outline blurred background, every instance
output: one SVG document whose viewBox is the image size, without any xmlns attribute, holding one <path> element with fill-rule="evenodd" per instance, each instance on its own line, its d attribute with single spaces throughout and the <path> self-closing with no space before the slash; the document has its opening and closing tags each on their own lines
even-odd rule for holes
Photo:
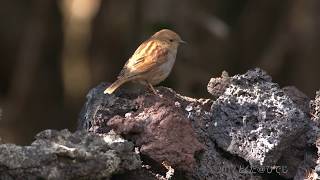
<svg viewBox="0 0 320 180">
<path fill-rule="evenodd" d="M 274 81 L 282 86 L 293 85 L 312 98 L 320 85 L 320 0 L 193 0 L 31 0 L 27 1 L 11 0 L 0 3 L 0 135 L 2 141 L 23 144 L 31 142 L 35 134 L 44 129 L 67 129 L 75 130 L 78 115 L 83 104 L 88 90 L 103 81 L 114 81 L 123 65 L 140 43 L 161 28 L 169 28 L 179 33 L 188 44 L 179 48 L 176 64 L 169 78 L 161 84 L 172 88 L 182 94 L 195 97 L 210 97 L 205 88 L 211 77 L 219 76 L 224 69 L 231 75 L 242 73 L 253 67 L 260 67 L 272 75 Z"/>
</svg>

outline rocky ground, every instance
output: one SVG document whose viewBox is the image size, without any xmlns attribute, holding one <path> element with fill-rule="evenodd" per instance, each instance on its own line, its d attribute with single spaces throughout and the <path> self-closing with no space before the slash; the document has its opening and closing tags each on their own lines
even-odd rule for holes
<svg viewBox="0 0 320 180">
<path fill-rule="evenodd" d="M 281 87 L 272 81 L 271 77 L 259 69 L 253 69 L 244 74 L 229 77 L 227 73 L 223 72 L 221 77 L 211 79 L 208 85 L 208 92 L 212 95 L 212 99 L 196 99 L 179 95 L 171 89 L 163 87 L 157 87 L 158 95 L 142 90 L 134 92 L 121 88 L 113 95 L 103 95 L 104 88 L 109 84 L 103 83 L 91 90 L 87 96 L 87 101 L 83 108 L 79 118 L 79 130 L 73 133 L 66 130 L 59 131 L 51 130 L 46 130 L 38 134 L 35 141 L 29 146 L 19 146 L 11 144 L 0 144 L 0 179 L 117 179 L 252 179 L 316 179 L 320 170 L 320 140 L 319 136 L 320 96 L 320 90 L 316 95 L 315 99 L 311 100 L 295 87 Z"/>
</svg>

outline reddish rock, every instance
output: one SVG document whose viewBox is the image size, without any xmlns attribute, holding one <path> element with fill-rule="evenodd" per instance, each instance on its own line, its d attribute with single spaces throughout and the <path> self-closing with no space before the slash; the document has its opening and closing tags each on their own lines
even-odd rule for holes
<svg viewBox="0 0 320 180">
<path fill-rule="evenodd" d="M 150 97 L 142 96 L 135 100 L 143 107 L 139 107 L 140 111 L 135 112 L 131 114 L 127 114 L 126 117 L 115 116 L 115 117 L 109 120 L 108 125 L 119 134 L 128 135 L 134 140 L 136 145 L 140 147 L 141 154 L 146 155 L 154 160 L 158 162 L 165 162 L 174 168 L 187 171 L 193 171 L 196 164 L 194 156 L 196 152 L 201 150 L 205 147 L 199 142 L 190 122 L 181 110 L 180 108 L 176 107 L 175 102 L 170 99 L 154 96 Z"/>
</svg>

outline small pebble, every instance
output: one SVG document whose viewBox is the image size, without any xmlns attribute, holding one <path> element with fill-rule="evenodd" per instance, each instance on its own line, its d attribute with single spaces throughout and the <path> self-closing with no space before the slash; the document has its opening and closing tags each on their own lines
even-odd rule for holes
<svg viewBox="0 0 320 180">
<path fill-rule="evenodd" d="M 193 107 L 190 105 L 189 105 L 185 108 L 186 112 L 187 110 L 188 112 L 193 110 Z"/>
<path fill-rule="evenodd" d="M 130 113 L 126 113 L 125 116 L 127 118 L 131 117 L 132 113 L 128 112 Z"/>
</svg>

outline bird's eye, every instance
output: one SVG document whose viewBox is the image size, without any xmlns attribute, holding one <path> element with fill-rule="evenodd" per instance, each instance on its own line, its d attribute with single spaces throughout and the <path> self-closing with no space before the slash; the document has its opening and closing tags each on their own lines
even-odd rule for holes
<svg viewBox="0 0 320 180">
<path fill-rule="evenodd" d="M 175 40 L 171 39 L 168 41 L 172 42 Z"/>
</svg>

